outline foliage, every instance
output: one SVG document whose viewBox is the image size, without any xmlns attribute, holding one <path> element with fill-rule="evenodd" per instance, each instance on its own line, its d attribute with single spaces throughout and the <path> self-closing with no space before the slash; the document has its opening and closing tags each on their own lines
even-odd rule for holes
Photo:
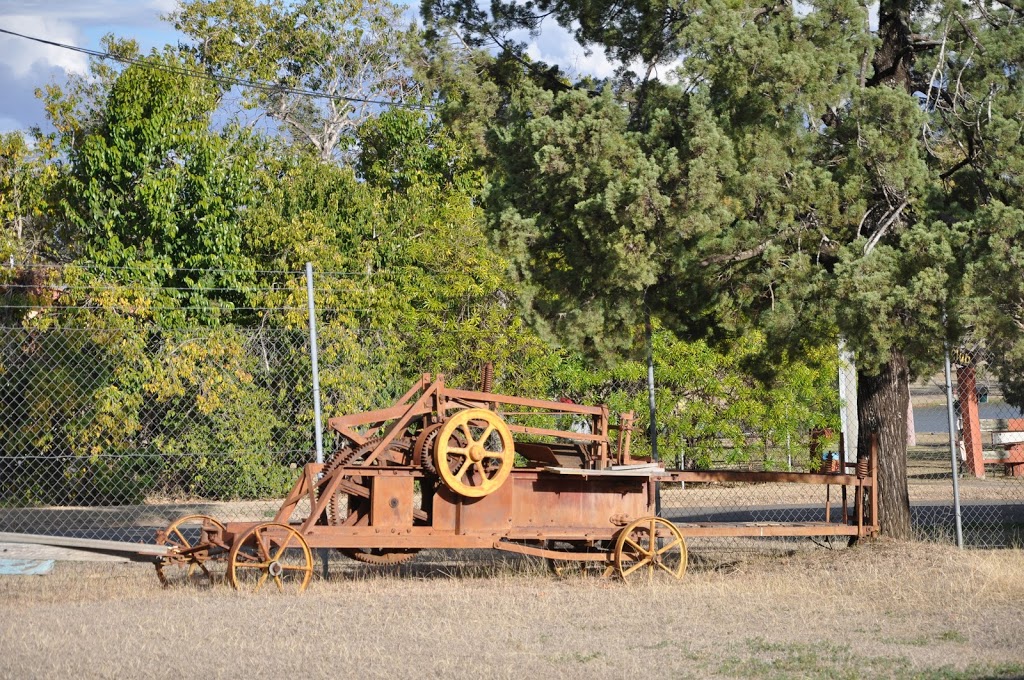
<svg viewBox="0 0 1024 680">
<path fill-rule="evenodd" d="M 216 75 L 273 84 L 263 88 L 243 88 L 247 106 L 261 110 L 284 126 L 296 145 L 307 146 L 322 160 L 351 157 L 356 151 L 356 130 L 381 112 L 375 101 L 402 101 L 418 97 L 417 87 L 403 64 L 403 47 L 411 39 L 412 29 L 403 30 L 401 23 L 403 7 L 386 0 L 360 0 L 351 3 L 338 0 L 302 0 L 290 3 L 284 0 L 184 0 L 170 17 L 177 29 L 195 41 L 192 51 L 208 70 Z M 319 100 L 304 96 L 296 90 L 320 93 Z"/>
<path fill-rule="evenodd" d="M 808 463 L 799 457 L 807 450 L 811 429 L 838 427 L 837 355 L 830 346 L 807 351 L 803 360 L 786 360 L 778 369 L 779 378 L 769 383 L 759 380 L 742 368 L 745 362 L 764 353 L 764 334 L 752 333 L 725 349 L 716 349 L 701 341 L 684 343 L 667 330 L 658 330 L 653 337 L 655 366 L 659 454 L 669 464 L 703 468 L 726 464 L 775 468 L 787 465 L 787 453 L 798 452 L 794 459 L 799 467 Z M 582 354 L 573 355 L 555 370 L 551 393 L 567 396 L 579 403 L 607 403 L 613 412 L 633 411 L 637 419 L 633 450 L 635 456 L 649 455 L 649 408 L 646 364 L 638 361 L 621 361 L 612 368 L 595 371 Z"/>
<path fill-rule="evenodd" d="M 877 34 L 868 29 L 867 6 L 846 0 L 818 0 L 807 5 L 706 0 L 682 3 L 647 0 L 626 6 L 606 0 L 539 0 L 525 4 L 495 0 L 487 11 L 470 0 L 434 0 L 423 5 L 431 35 L 459 32 L 470 47 L 499 44 L 493 67 L 476 71 L 491 87 L 460 88 L 475 75 L 454 67 L 442 47 L 435 82 L 454 93 L 446 117 L 477 119 L 480 163 L 492 173 L 486 208 L 489 230 L 511 260 L 531 320 L 545 334 L 604 358 L 628 355 L 634 346 L 631 332 L 649 313 L 685 339 L 732 343 L 758 328 L 773 359 L 840 334 L 857 354 L 861 424 L 879 430 L 883 452 L 880 479 L 883 530 L 907 536 L 910 517 L 905 475 L 907 376 L 936 369 L 944 342 L 956 343 L 967 336 L 984 337 L 1005 356 L 1003 375 L 1017 399 L 1024 338 L 1020 286 L 992 284 L 1015 268 L 1015 245 L 1024 240 L 1022 177 L 1024 14 L 1018 4 L 881 1 Z M 586 45 L 622 62 L 614 78 L 568 84 L 525 56 L 525 46 L 509 38 L 515 30 L 537 31 L 550 17 Z"/>
<path fill-rule="evenodd" d="M 95 64 L 92 76 L 42 93 L 55 132 L 34 134 L 33 146 L 12 138 L 4 186 L 32 187 L 31 201 L 15 208 L 2 202 L 6 223 L 24 216 L 54 238 L 43 249 L 19 245 L 21 262 L 44 254 L 60 267 L 22 268 L 7 283 L 11 298 L 0 361 L 0 435 L 4 442 L 4 479 L 26 478 L 25 503 L 124 503 L 152 496 L 235 498 L 281 495 L 311 453 L 312 413 L 304 264 L 314 263 L 323 404 L 327 416 L 387 405 L 424 372 L 445 373 L 450 384 L 475 388 L 483 362 L 494 361 L 500 392 L 605 403 L 648 420 L 644 364 L 632 361 L 601 367 L 590 357 L 635 347 L 605 329 L 636 328 L 647 304 L 667 319 L 655 338 L 663 450 L 701 465 L 714 461 L 773 466 L 784 440 L 796 447 L 809 428 L 828 423 L 836 404 L 833 352 L 817 338 L 779 363 L 778 380 L 766 382 L 749 369 L 768 348 L 769 334 L 753 331 L 738 317 L 727 347 L 683 339 L 751 300 L 758 277 L 745 278 L 714 261 L 736 244 L 713 229 L 766 199 L 731 195 L 747 187 L 757 147 L 738 153 L 709 96 L 682 98 L 667 90 L 650 94 L 668 109 L 657 114 L 665 136 L 692 124 L 707 132 L 683 160 L 663 139 L 636 131 L 615 93 L 537 87 L 513 68 L 476 56 L 456 69 L 462 78 L 482 64 L 495 79 L 523 86 L 513 98 L 484 80 L 466 88 L 461 110 L 492 111 L 504 130 L 455 115 L 319 104 L 290 93 L 245 90 L 248 104 L 286 124 L 284 130 L 221 117 L 225 85 L 181 73 L 203 67 L 216 75 L 273 81 L 285 87 L 347 88 L 355 77 L 375 96 L 406 96 L 416 91 L 410 76 L 436 77 L 436 63 L 407 63 L 397 7 L 380 2 L 340 4 L 194 0 L 172 16 L 196 44 L 140 56 L 132 43 L 108 39 L 108 46 L 141 62 L 121 69 Z M 722 291 L 697 287 L 678 305 L 679 272 L 703 268 L 722 274 Z M 693 180 L 717 174 L 723 157 L 736 166 L 716 189 Z M 497 162 L 485 173 L 475 142 L 490 137 Z M 801 179 L 805 203 L 826 182 L 809 170 Z M 520 311 L 523 292 L 541 329 L 539 335 Z M 803 114 L 791 113 L 788 133 L 776 144 L 802 143 L 791 124 Z M 779 214 L 787 214 L 776 187 L 765 188 Z M 677 200 L 692 204 L 684 213 L 669 215 Z M 513 189 L 511 177 L 538 176 Z M 528 217 L 544 208 L 555 217 Z"/>
</svg>

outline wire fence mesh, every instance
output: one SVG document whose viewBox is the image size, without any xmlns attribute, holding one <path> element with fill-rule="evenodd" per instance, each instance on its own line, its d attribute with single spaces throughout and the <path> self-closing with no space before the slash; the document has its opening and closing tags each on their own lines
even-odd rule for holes
<svg viewBox="0 0 1024 680">
<path fill-rule="evenodd" d="M 182 515 L 201 513 L 229 522 L 271 518 L 305 464 L 315 458 L 309 333 L 300 306 L 244 307 L 247 314 L 178 326 L 124 310 L 136 304 L 117 284 L 92 284 L 90 290 L 43 314 L 21 311 L 15 324 L 8 309 L 0 334 L 0 530 L 151 542 L 156 531 Z M 654 338 L 658 455 L 668 468 L 838 472 L 857 444 L 840 436 L 856 417 L 855 376 L 835 356 L 818 371 L 793 366 L 775 388 L 766 391 L 736 370 L 737 363 L 710 361 L 696 348 Z M 965 543 L 972 546 L 1020 545 L 1024 511 L 1024 415 L 1007 403 L 982 345 L 956 354 L 957 421 L 954 425 Z M 324 417 L 389 406 L 424 369 L 436 369 L 437 362 L 403 336 L 403 328 L 323 308 L 318 321 Z M 584 366 L 560 370 L 558 379 L 537 379 L 549 358 L 536 353 L 528 370 L 518 348 L 499 347 L 493 328 L 462 347 L 446 338 L 447 351 L 464 370 L 452 379 L 475 389 L 478 360 L 490 355 L 504 360 L 497 391 L 589 404 L 607 403 L 612 413 L 636 412 L 633 456 L 651 455 L 646 365 L 638 361 L 603 371 Z M 676 522 L 816 522 L 852 513 L 853 498 L 838 487 L 788 484 L 664 484 L 661 491 L 662 514 Z M 951 542 L 955 533 L 945 381 L 941 374 L 919 380 L 910 390 L 908 475 L 914 527 L 920 537 Z M 797 539 L 695 539 L 692 547 L 735 550 L 785 548 Z M 432 314 L 438 330 L 479 324 L 484 315 L 463 307 Z M 403 364 L 389 347 L 400 344 L 413 358 Z M 324 443 L 328 460 L 335 446 L 328 431 Z"/>
</svg>

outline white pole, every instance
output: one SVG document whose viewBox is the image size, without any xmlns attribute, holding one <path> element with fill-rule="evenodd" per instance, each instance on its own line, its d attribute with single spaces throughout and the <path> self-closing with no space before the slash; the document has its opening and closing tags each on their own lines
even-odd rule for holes
<svg viewBox="0 0 1024 680">
<path fill-rule="evenodd" d="M 951 464 L 955 518 L 956 544 L 958 548 L 963 548 L 962 521 L 958 479 L 959 473 L 958 449 L 956 439 L 956 422 L 954 414 L 950 354 L 947 343 L 944 353 L 945 382 L 947 403 L 947 413 L 951 459 Z"/>
<path fill-rule="evenodd" d="M 315 440 L 316 462 L 321 465 L 324 461 L 323 450 L 323 443 L 318 360 L 318 347 L 317 342 L 312 262 L 306 262 L 306 271 L 310 349 L 312 368 L 314 415 L 315 419 Z"/>
</svg>

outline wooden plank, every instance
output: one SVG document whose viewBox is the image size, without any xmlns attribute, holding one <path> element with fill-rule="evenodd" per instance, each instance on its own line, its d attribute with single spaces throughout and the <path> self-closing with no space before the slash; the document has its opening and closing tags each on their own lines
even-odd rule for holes
<svg viewBox="0 0 1024 680">
<path fill-rule="evenodd" d="M 827 485 L 858 485 L 857 475 L 839 474 L 802 473 L 714 470 L 706 471 L 676 471 L 660 475 L 661 481 L 750 483 L 754 484 L 765 483 L 797 483 Z M 870 486 L 872 480 L 868 478 L 862 481 L 865 486 Z"/>
<path fill-rule="evenodd" d="M 53 546 L 84 550 L 141 556 L 166 556 L 171 550 L 166 546 L 95 539 L 0 532 L 0 543 L 22 543 Z"/>
<path fill-rule="evenodd" d="M 684 537 L 774 537 L 797 536 L 858 535 L 858 526 L 833 523 L 705 523 L 677 523 L 676 525 Z"/>
<path fill-rule="evenodd" d="M 0 575 L 44 575 L 50 573 L 52 570 L 54 562 L 51 560 L 38 560 L 0 559 Z"/>
<path fill-rule="evenodd" d="M 646 466 L 636 466 L 629 469 L 617 469 L 591 470 L 576 468 L 554 467 L 543 467 L 543 470 L 563 475 L 572 475 L 588 477 L 649 477 L 662 474 L 665 471 L 661 468 L 650 468 Z"/>
<path fill-rule="evenodd" d="M 994 450 L 983 450 L 983 461 L 988 464 L 1011 463 L 1024 463 L 1024 456 L 1020 452 L 1016 452 L 1012 449 L 998 449 Z"/>
<path fill-rule="evenodd" d="M 39 560 L 126 563 L 131 561 L 126 557 L 53 546 L 18 543 L 0 543 L 0 559 Z"/>
<path fill-rule="evenodd" d="M 1011 445 L 1013 444 L 1024 443 L 1024 432 L 992 432 L 992 443 L 995 445 Z"/>
</svg>

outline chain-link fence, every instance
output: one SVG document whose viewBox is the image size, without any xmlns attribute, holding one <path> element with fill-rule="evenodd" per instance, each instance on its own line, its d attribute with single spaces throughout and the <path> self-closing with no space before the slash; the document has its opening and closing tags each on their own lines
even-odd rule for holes
<svg viewBox="0 0 1024 680">
<path fill-rule="evenodd" d="M 304 464 L 315 458 L 311 351 L 305 309 L 292 299 L 289 306 L 233 307 L 245 315 L 216 317 L 216 323 L 168 324 L 116 286 L 92 282 L 89 292 L 50 306 L 31 299 L 13 323 L 9 304 L 0 337 L 0 530 L 151 542 L 155 531 L 184 514 L 202 513 L 224 521 L 271 518 Z M 658 453 L 669 469 L 727 469 L 757 471 L 841 471 L 846 451 L 855 451 L 856 372 L 828 346 L 813 362 L 789 364 L 771 389 L 741 371 L 746 347 L 737 355 L 722 355 L 699 343 L 683 343 L 657 332 L 653 339 Z M 485 323 L 508 329 L 508 311 L 489 317 L 470 309 L 433 311 L 423 319 L 383 322 L 341 312 L 336 303 L 318 310 L 323 421 L 330 416 L 389 406 L 423 370 L 451 372 L 456 385 L 475 389 L 480 360 L 495 356 L 500 364 L 496 391 L 588 404 L 607 403 L 612 413 L 636 412 L 633 456 L 650 455 L 647 365 L 641 361 L 600 370 L 551 353 L 523 341 L 515 344 Z M 964 541 L 971 546 L 1019 545 L 1024 512 L 1024 416 L 1005 402 L 984 348 L 954 354 L 955 423 Z M 853 498 L 840 487 L 779 483 L 761 484 L 697 483 L 662 486 L 662 514 L 682 523 L 735 522 L 758 524 L 834 521 L 852 513 Z M 914 525 L 920 536 L 952 542 L 956 534 L 945 381 L 941 373 L 912 385 L 908 476 Z M 695 549 L 787 546 L 786 539 L 694 539 Z M 470 342 L 455 342 L 461 323 L 477 331 Z M 441 366 L 432 350 L 441 345 L 450 364 Z M 334 440 L 325 434 L 326 457 L 330 458 Z"/>
<path fill-rule="evenodd" d="M 997 373 L 998 356 L 980 343 L 951 353 L 952 365 L 953 429 L 959 478 L 958 488 L 962 519 L 963 543 L 972 546 L 1024 546 L 1024 414 L 1019 407 L 1008 402 Z"/>
<path fill-rule="evenodd" d="M 145 326 L 133 328 L 92 327 L 0 328 L 0 401 L 2 405 L 0 471 L 0 524 L 1 530 L 151 541 L 154 527 L 162 527 L 179 515 L 198 511 L 237 519 L 262 517 L 273 513 L 273 499 L 287 492 L 299 468 L 310 459 L 312 435 L 308 338 L 302 330 L 224 328 L 167 329 Z"/>
</svg>

